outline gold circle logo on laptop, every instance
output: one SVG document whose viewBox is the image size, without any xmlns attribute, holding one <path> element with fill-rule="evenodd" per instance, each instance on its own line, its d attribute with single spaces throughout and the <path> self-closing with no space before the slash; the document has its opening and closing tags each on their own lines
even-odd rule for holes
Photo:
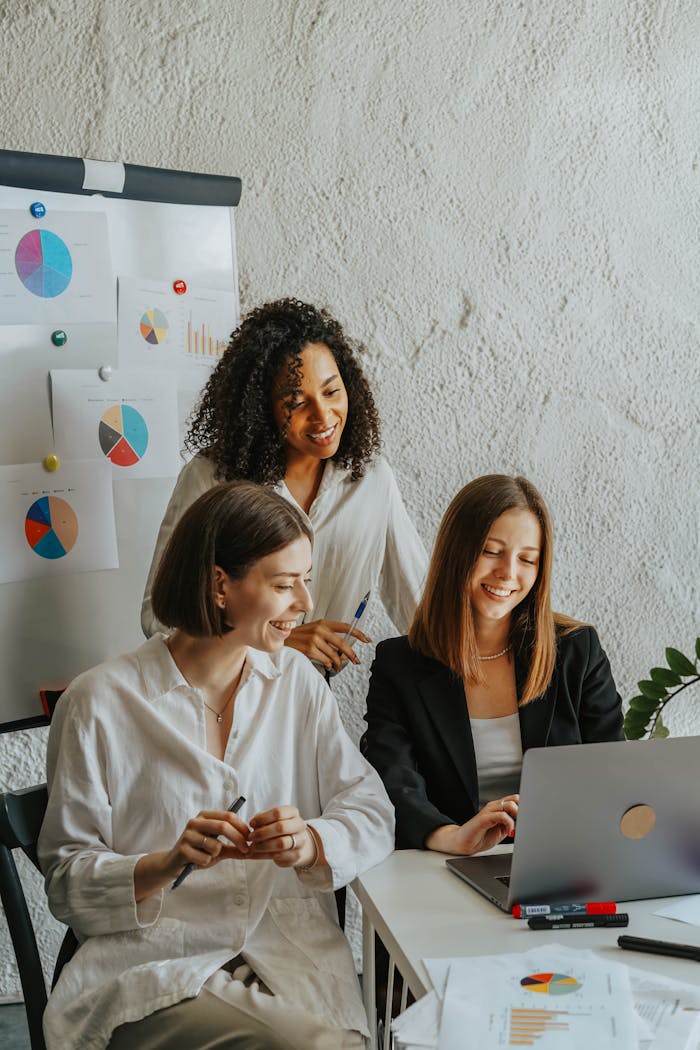
<svg viewBox="0 0 700 1050">
<path fill-rule="evenodd" d="M 656 822 L 656 814 L 653 808 L 646 804 L 637 804 L 626 810 L 620 821 L 620 830 L 625 837 L 631 839 L 644 839 L 653 829 Z"/>
</svg>

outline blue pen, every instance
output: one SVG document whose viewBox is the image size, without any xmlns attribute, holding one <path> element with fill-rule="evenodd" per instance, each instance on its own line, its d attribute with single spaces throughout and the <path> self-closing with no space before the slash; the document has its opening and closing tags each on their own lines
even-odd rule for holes
<svg viewBox="0 0 700 1050">
<path fill-rule="evenodd" d="M 343 637 L 343 642 L 347 642 L 351 639 L 353 630 L 355 629 L 364 612 L 371 593 L 369 590 L 362 599 L 357 609 L 352 622 L 347 632 Z M 325 670 L 324 674 L 327 681 L 337 673 L 335 669 L 330 668 Z"/>
<path fill-rule="evenodd" d="M 343 641 L 347 642 L 350 638 L 364 612 L 370 596 L 371 591 L 368 591 L 361 601 L 358 607 L 353 620 L 348 630 L 344 636 Z"/>
</svg>

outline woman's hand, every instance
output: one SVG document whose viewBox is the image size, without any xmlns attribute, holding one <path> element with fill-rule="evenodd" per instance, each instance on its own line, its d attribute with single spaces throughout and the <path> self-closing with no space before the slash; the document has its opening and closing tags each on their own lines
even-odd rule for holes
<svg viewBox="0 0 700 1050">
<path fill-rule="evenodd" d="M 360 661 L 348 642 L 344 641 L 344 636 L 350 627 L 349 623 L 326 620 L 315 620 L 295 627 L 286 640 L 285 644 L 302 652 L 311 660 L 322 665 L 328 670 L 340 671 L 347 660 L 359 665 Z M 356 627 L 352 633 L 353 637 L 362 642 L 368 643 L 372 640 Z"/>
<path fill-rule="evenodd" d="M 280 806 L 254 816 L 249 823 L 253 833 L 249 836 L 250 849 L 246 859 L 257 860 L 271 860 L 279 867 L 301 868 L 320 865 L 326 863 L 321 839 L 312 830 L 301 817 L 297 808 L 292 806 Z"/>
<path fill-rule="evenodd" d="M 450 854 L 469 855 L 489 849 L 497 844 L 505 837 L 513 834 L 518 811 L 519 795 L 514 794 L 488 803 L 472 818 L 461 826 L 455 825 L 445 825 L 436 829 L 428 837 L 425 842 L 426 848 Z"/>
<path fill-rule="evenodd" d="M 248 842 L 250 830 L 247 824 L 235 814 L 228 811 L 203 811 L 189 821 L 177 842 L 171 850 L 151 853 L 143 856 L 137 861 L 134 871 L 135 898 L 138 902 L 155 893 L 174 881 L 186 865 L 192 863 L 197 868 L 208 868 L 226 859 L 246 859 L 250 853 Z"/>
</svg>

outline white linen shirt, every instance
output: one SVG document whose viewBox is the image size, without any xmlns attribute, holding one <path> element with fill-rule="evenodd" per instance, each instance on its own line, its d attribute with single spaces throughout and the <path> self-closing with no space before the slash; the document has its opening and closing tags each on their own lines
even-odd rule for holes
<svg viewBox="0 0 700 1050">
<path fill-rule="evenodd" d="M 160 634 L 133 651 L 81 674 L 63 695 L 52 720 L 48 750 L 49 803 L 38 847 L 52 913 L 75 930 L 81 945 L 62 972 L 45 1010 L 44 1025 L 48 1050 L 97 1050 L 106 1046 L 115 1027 L 198 994 L 207 978 L 239 952 L 272 992 L 288 999 L 334 1026 L 368 1033 L 350 948 L 338 925 L 333 890 L 384 859 L 393 849 L 393 810 L 378 776 L 347 737 L 330 690 L 307 659 L 290 648 L 273 655 L 249 650 L 235 704 L 234 719 L 223 762 L 206 751 L 203 697 L 181 674 Z M 195 870 L 177 890 L 167 889 L 136 904 L 132 871 L 141 855 L 174 847 L 188 820 L 203 809 L 226 809 L 239 793 L 247 798 L 240 814 L 244 820 L 279 804 L 294 804 L 320 835 L 329 866 L 304 873 L 278 867 L 271 861 L 227 860 L 207 870 Z"/>
<path fill-rule="evenodd" d="M 274 490 L 293 503 L 308 523 L 314 536 L 312 581 L 309 588 L 314 606 L 310 618 L 351 621 L 363 595 L 370 589 L 376 597 L 377 591 L 392 621 L 401 633 L 407 632 L 422 590 L 427 569 L 427 555 L 415 528 L 406 511 L 392 471 L 386 461 L 380 457 L 368 466 L 362 478 L 352 482 L 349 472 L 331 460 L 326 462 L 319 490 L 306 516 L 282 480 Z M 200 452 L 182 468 L 161 524 L 146 585 L 141 614 L 142 629 L 147 636 L 163 629 L 154 616 L 151 603 L 151 592 L 158 564 L 173 529 L 187 508 L 201 495 L 217 483 L 214 463 Z"/>
</svg>

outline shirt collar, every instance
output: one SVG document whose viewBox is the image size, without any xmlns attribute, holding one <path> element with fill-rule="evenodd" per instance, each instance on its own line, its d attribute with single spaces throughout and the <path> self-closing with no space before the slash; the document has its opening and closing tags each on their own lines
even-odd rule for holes
<svg viewBox="0 0 700 1050">
<path fill-rule="evenodd" d="M 144 699 L 153 701 L 179 687 L 191 688 L 174 661 L 166 643 L 166 634 L 156 633 L 136 651 L 140 666 L 143 683 Z M 282 672 L 274 656 L 248 647 L 246 657 L 246 667 L 249 671 L 244 670 L 244 679 L 253 674 L 272 680 L 280 676 Z"/>
</svg>

